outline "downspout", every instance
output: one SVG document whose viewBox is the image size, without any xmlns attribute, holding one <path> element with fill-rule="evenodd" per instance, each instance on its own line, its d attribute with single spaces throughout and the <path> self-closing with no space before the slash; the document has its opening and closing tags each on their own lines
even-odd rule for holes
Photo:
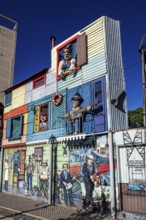
<svg viewBox="0 0 146 220">
<path fill-rule="evenodd" d="M 111 129 L 108 133 L 108 137 L 109 149 L 109 155 L 110 171 L 110 185 L 111 189 L 110 193 L 111 203 L 111 214 L 114 220 L 115 218 L 116 220 L 116 198 L 115 183 L 115 176 L 114 161 L 114 150 L 113 137 L 113 133 Z"/>
</svg>

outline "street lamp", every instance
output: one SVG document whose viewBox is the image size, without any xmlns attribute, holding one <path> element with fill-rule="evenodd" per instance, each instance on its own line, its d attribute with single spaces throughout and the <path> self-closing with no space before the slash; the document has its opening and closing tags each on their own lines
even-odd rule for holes
<svg viewBox="0 0 146 220">
<path fill-rule="evenodd" d="M 52 173 L 53 165 L 53 148 L 54 144 L 56 141 L 56 137 L 52 134 L 50 138 L 49 139 L 49 143 L 51 143 L 50 153 L 51 157 L 50 158 L 50 180 L 49 195 L 49 204 L 52 204 L 52 178 L 53 174 L 52 176 L 53 171 Z M 56 145 L 55 147 L 55 156 L 54 167 L 55 169 L 56 167 Z M 56 172 L 54 168 L 54 176 L 55 177 L 55 176 Z M 55 179 L 54 177 L 54 187 L 55 187 Z M 54 189 L 54 196 L 55 194 L 55 188 Z M 54 204 L 55 202 L 55 198 L 53 202 Z"/>
</svg>

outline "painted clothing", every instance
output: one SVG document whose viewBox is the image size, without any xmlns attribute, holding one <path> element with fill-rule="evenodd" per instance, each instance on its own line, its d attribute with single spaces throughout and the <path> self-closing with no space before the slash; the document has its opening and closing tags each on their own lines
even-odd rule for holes
<svg viewBox="0 0 146 220">
<path fill-rule="evenodd" d="M 14 175 L 18 175 L 19 169 L 18 171 L 18 166 L 20 162 L 20 154 L 17 152 L 16 151 L 13 155 L 14 163 Z"/>
<path fill-rule="evenodd" d="M 73 181 L 68 171 L 64 172 L 63 170 L 60 175 L 60 188 L 63 188 L 64 192 L 64 200 L 67 205 L 67 201 L 69 197 L 69 202 L 71 206 L 74 204 L 73 198 L 72 195 L 72 185 Z M 68 190 L 67 188 L 64 184 L 63 182 L 68 183 L 66 184 L 70 184 L 70 186 L 68 185 L 69 186 Z"/>
<path fill-rule="evenodd" d="M 5 174 L 4 178 L 5 182 L 4 187 L 5 190 L 8 190 L 8 183 L 9 173 L 9 169 L 11 165 L 12 164 L 7 161 L 5 161 Z"/>
<path fill-rule="evenodd" d="M 61 60 L 59 64 L 58 71 L 58 75 L 62 75 L 63 72 L 64 74 L 68 71 L 71 73 L 75 73 L 76 71 L 76 66 L 75 68 L 76 60 L 74 58 L 70 59 L 67 63 L 65 60 Z"/>
<path fill-rule="evenodd" d="M 95 168 L 93 164 L 93 166 L 89 166 L 86 161 L 83 166 L 82 172 L 84 175 L 84 180 L 86 191 L 86 196 L 85 200 L 87 205 L 89 205 L 92 201 L 92 193 L 94 189 L 94 181 L 93 183 L 90 177 L 95 173 Z"/>
<path fill-rule="evenodd" d="M 67 123 L 67 132 L 68 134 L 77 133 L 81 133 L 82 131 L 82 113 L 78 111 L 82 110 L 81 109 L 81 107 L 79 106 L 75 107 L 77 108 L 72 108 L 72 110 L 70 110 L 69 115 L 70 118 L 69 119 Z"/>
<path fill-rule="evenodd" d="M 25 168 L 27 171 L 27 182 L 28 190 L 31 190 L 32 192 L 32 178 L 35 167 L 34 163 L 30 162 L 29 161 L 28 165 L 25 166 Z"/>
</svg>

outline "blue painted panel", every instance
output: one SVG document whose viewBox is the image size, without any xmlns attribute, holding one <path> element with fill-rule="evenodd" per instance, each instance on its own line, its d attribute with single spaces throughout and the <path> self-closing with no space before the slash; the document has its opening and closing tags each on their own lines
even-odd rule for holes
<svg viewBox="0 0 146 220">
<path fill-rule="evenodd" d="M 97 99 L 101 102 L 93 108 L 96 109 L 97 107 L 97 111 L 99 108 L 99 113 L 95 114 L 94 119 L 94 131 L 95 133 L 102 132 L 107 130 L 107 118 L 106 101 L 106 96 L 105 77 L 101 77 L 96 80 L 95 79 L 92 83 L 93 97 L 93 101 L 97 100 Z M 101 88 L 101 93 L 99 93 L 99 92 Z M 104 108 L 101 108 L 102 107 Z"/>
<path fill-rule="evenodd" d="M 6 138 L 10 138 L 11 136 L 11 119 L 8 119 L 6 122 Z"/>
</svg>

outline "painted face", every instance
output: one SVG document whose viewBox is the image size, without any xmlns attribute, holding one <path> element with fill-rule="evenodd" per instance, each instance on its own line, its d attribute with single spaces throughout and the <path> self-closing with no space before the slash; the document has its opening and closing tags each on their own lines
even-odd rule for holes
<svg viewBox="0 0 146 220">
<path fill-rule="evenodd" d="M 91 165 L 89 166 L 93 165 L 93 160 L 89 158 L 88 159 L 88 165 Z"/>
<path fill-rule="evenodd" d="M 80 105 L 80 101 L 78 100 L 72 100 L 73 106 L 75 108 Z"/>
<path fill-rule="evenodd" d="M 64 49 L 63 53 L 64 55 L 64 59 L 69 60 L 67 59 L 71 59 L 71 57 L 70 50 L 68 49 Z"/>
<path fill-rule="evenodd" d="M 43 115 L 41 115 L 40 120 L 42 122 L 46 122 L 47 120 L 47 116 Z"/>
<path fill-rule="evenodd" d="M 64 171 L 67 171 L 67 165 L 64 165 L 63 168 Z"/>
</svg>

